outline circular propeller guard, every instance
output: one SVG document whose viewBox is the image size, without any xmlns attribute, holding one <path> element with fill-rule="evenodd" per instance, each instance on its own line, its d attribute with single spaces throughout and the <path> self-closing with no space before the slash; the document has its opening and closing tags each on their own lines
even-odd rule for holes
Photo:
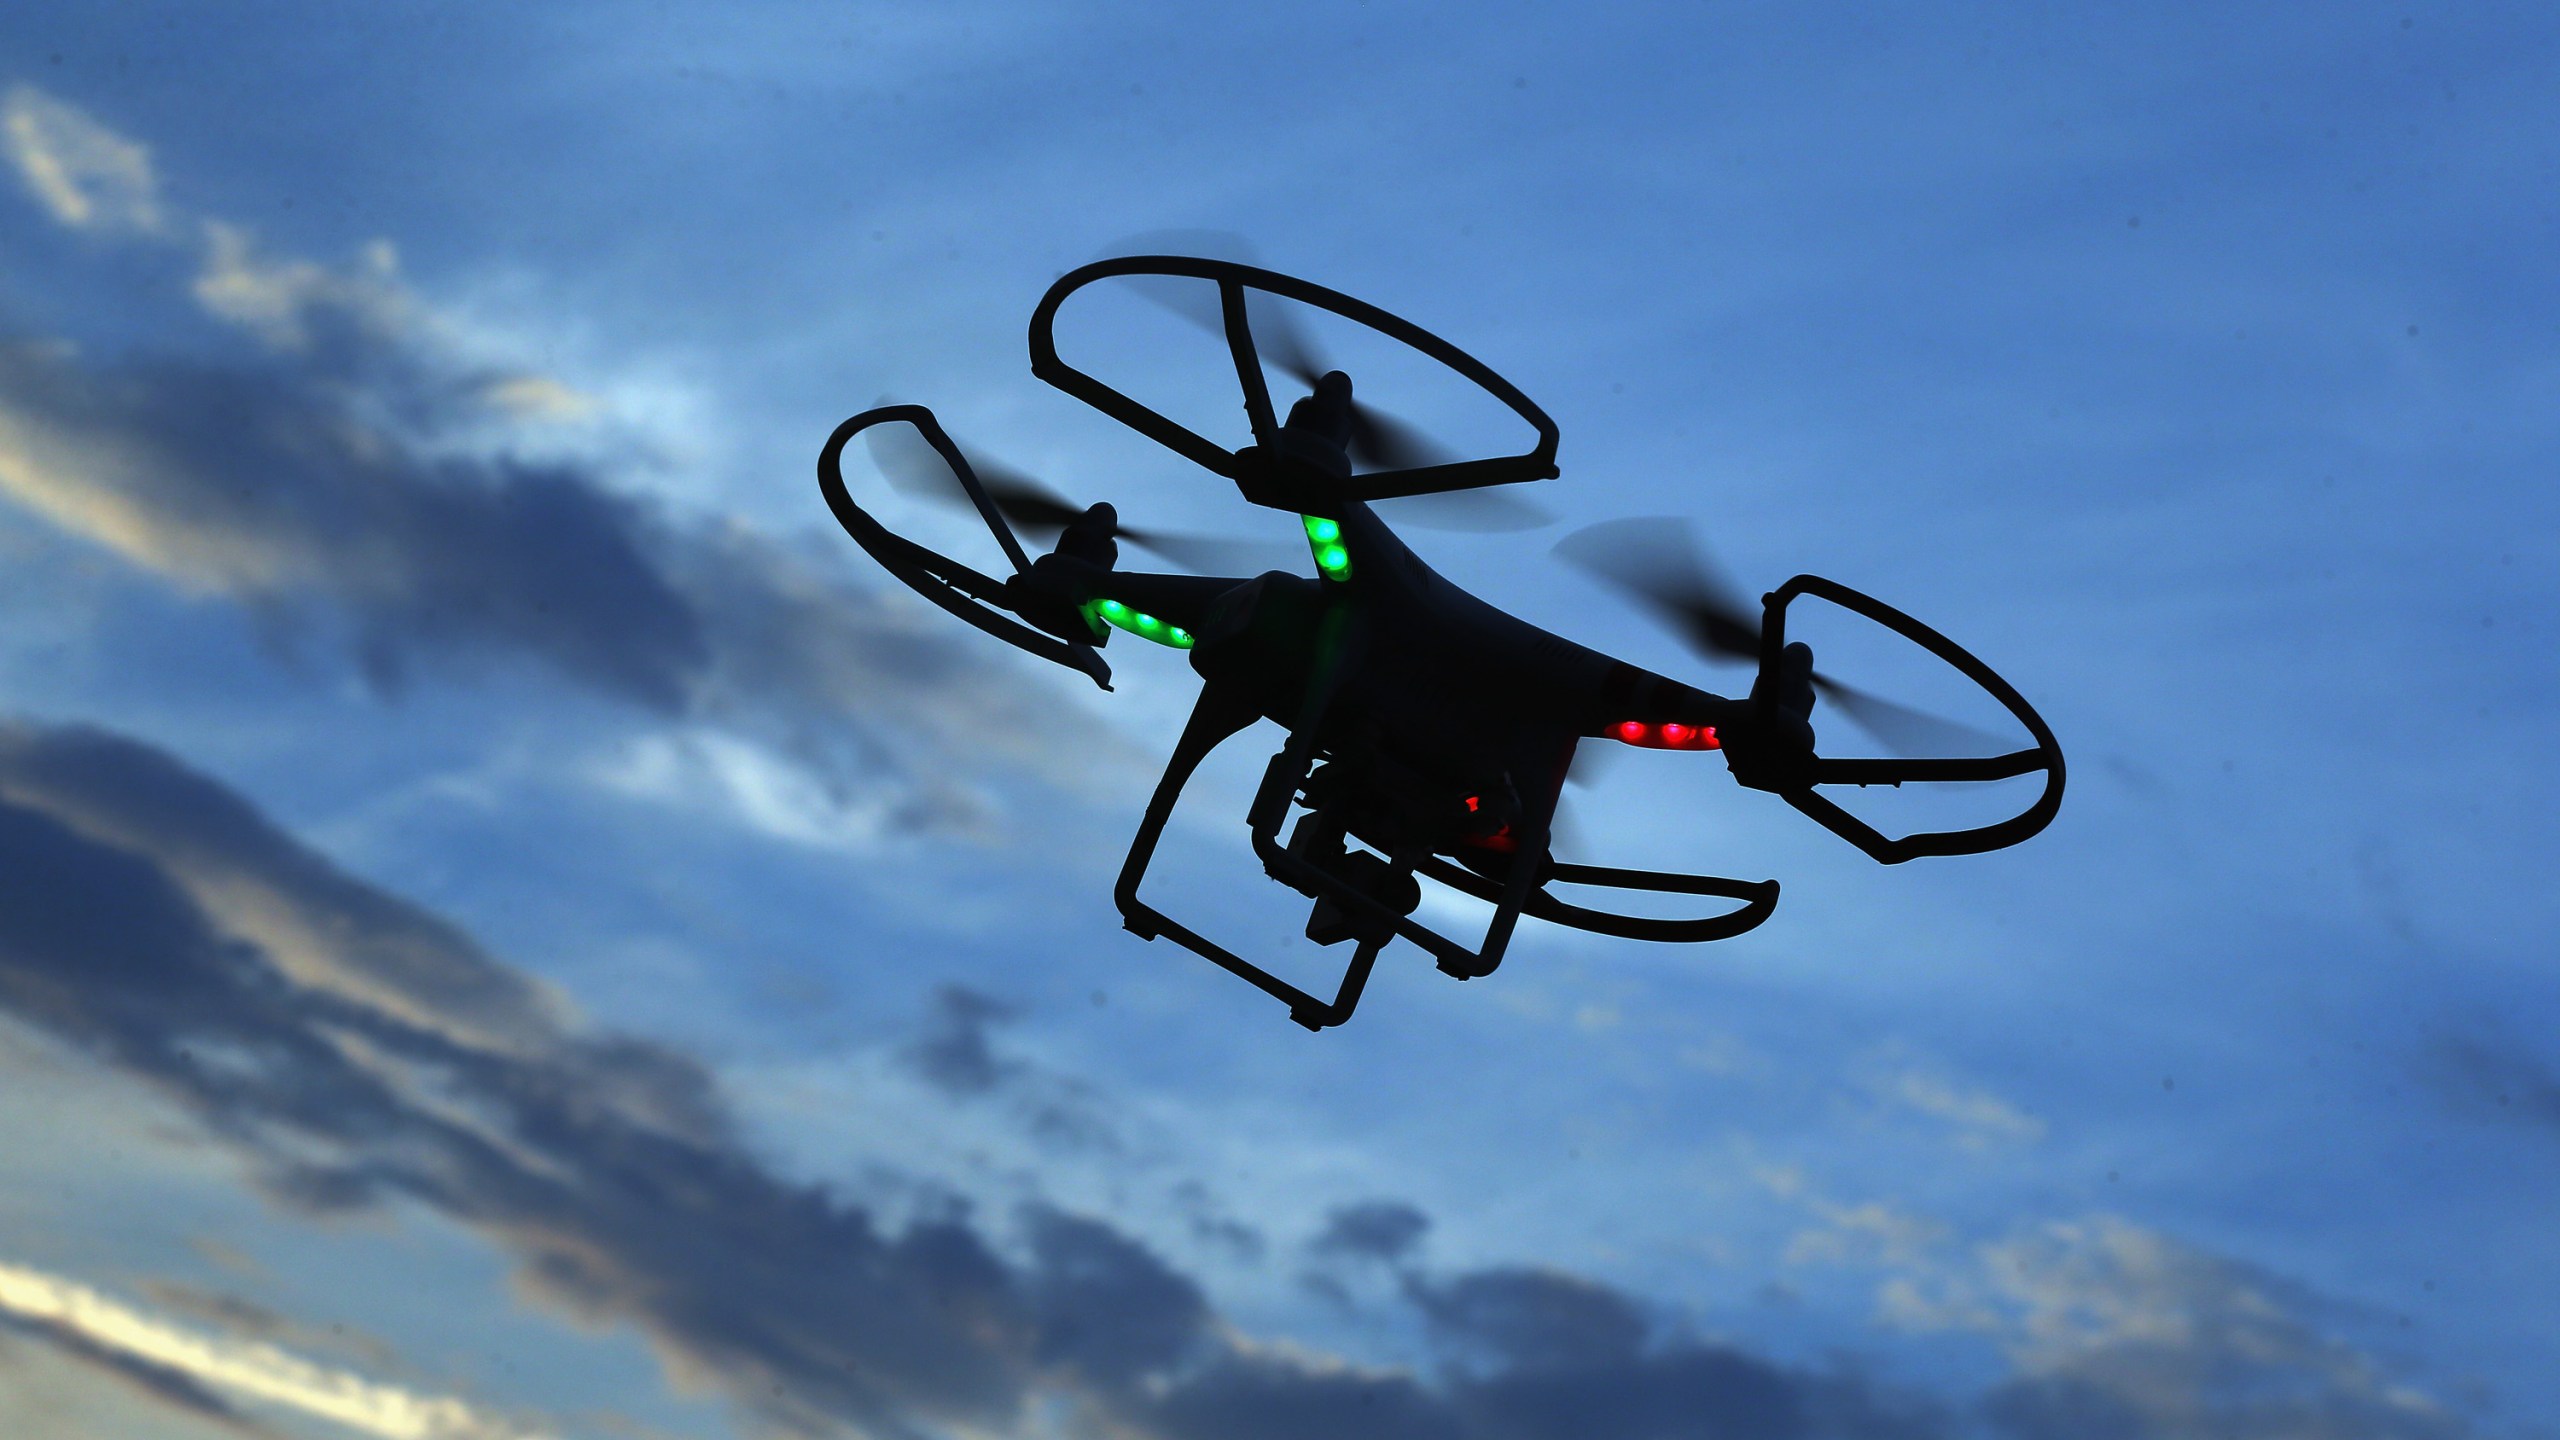
<svg viewBox="0 0 2560 1440">
<path fill-rule="evenodd" d="M 842 527 L 883 567 L 938 607 L 1023 650 L 1085 674 L 1106 690 L 1110 688 L 1110 668 L 1092 646 L 1068 642 L 1026 625 L 1000 608 L 1006 584 L 888 530 L 852 499 L 842 473 L 842 454 L 847 444 L 862 431 L 883 423 L 910 423 L 946 463 L 1018 572 L 1029 569 L 1029 560 L 965 456 L 924 405 L 902 404 L 877 407 L 848 418 L 832 432 L 818 459 L 818 478 L 828 505 Z"/>
<path fill-rule="evenodd" d="M 2037 742 L 2032 748 L 1995 756 L 1954 758 L 1810 759 L 1804 784 L 1777 792 L 1790 804 L 1880 862 L 1891 865 L 1922 856 L 1982 853 L 2016 844 L 2042 831 L 2058 811 L 2065 780 L 2065 760 L 2047 723 L 2008 682 L 1973 655 L 1927 625 L 1874 598 L 1822 577 L 1800 574 L 1764 597 L 1764 619 L 1760 635 L 1762 677 L 1776 677 L 1786 645 L 1785 612 L 1794 599 L 1808 594 L 1868 618 L 1921 646 L 1993 696 Z M 2042 791 L 2023 811 L 2003 821 L 1962 830 L 1917 833 L 1897 839 L 1888 837 L 1814 791 L 1817 786 L 1837 784 L 1897 786 L 1907 781 L 1982 782 L 2010 778 L 2039 771 L 2046 775 Z M 1776 706 L 1776 685 L 1758 686 L 1764 708 Z"/>
<path fill-rule="evenodd" d="M 1101 260 L 1069 272 L 1050 287 L 1035 310 L 1030 327 L 1031 368 L 1038 377 L 1217 474 L 1243 481 L 1251 468 L 1239 456 L 1058 358 L 1053 331 L 1057 310 L 1070 295 L 1095 281 L 1122 276 L 1188 277 L 1217 283 L 1225 331 L 1257 448 L 1271 446 L 1280 430 L 1251 331 L 1245 291 L 1259 291 L 1323 309 L 1416 349 L 1478 386 L 1529 424 L 1539 437 L 1531 449 L 1519 454 L 1412 468 L 1373 471 L 1350 476 L 1340 487 L 1345 498 L 1366 501 L 1554 478 L 1558 431 L 1550 419 L 1502 376 L 1444 339 L 1386 311 L 1330 289 L 1275 272 L 1233 262 L 1194 257 L 1155 255 Z"/>
</svg>

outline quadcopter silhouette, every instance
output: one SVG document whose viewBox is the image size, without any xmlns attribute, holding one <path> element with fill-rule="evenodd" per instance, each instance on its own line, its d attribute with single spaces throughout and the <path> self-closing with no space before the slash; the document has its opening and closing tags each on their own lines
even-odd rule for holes
<svg viewBox="0 0 2560 1440">
<path fill-rule="evenodd" d="M 1381 948 L 1401 937 L 1460 980 L 1495 971 L 1522 915 L 1598 934 L 1674 944 L 1719 940 L 1756 928 L 1775 910 L 1778 883 L 1571 863 L 1551 853 L 1564 782 L 1585 742 L 1722 754 L 1739 785 L 1773 794 L 1881 863 L 2003 849 L 2039 833 L 2059 810 L 2066 766 L 2049 726 L 2012 686 L 1966 650 L 1897 609 L 1828 579 L 1801 574 L 1763 596 L 1757 617 L 1657 526 L 1622 521 L 1571 536 L 1556 552 L 1651 608 L 1702 653 L 1757 662 L 1749 694 L 1727 699 L 1595 651 L 1506 613 L 1436 574 L 1384 523 L 1371 503 L 1555 478 L 1556 425 L 1502 376 L 1440 337 L 1365 302 L 1287 275 L 1227 260 L 1150 254 L 1097 261 L 1062 276 L 1038 302 L 1029 328 L 1033 374 L 1234 484 L 1245 501 L 1298 516 L 1317 575 L 1270 571 L 1250 577 L 1120 570 L 1119 541 L 1213 570 L 1222 552 L 1197 538 L 1124 526 L 1109 503 L 1078 507 L 1038 482 L 969 457 L 923 405 L 881 405 L 843 421 L 818 458 L 819 485 L 834 516 L 868 555 L 931 602 L 979 629 L 1112 688 L 1101 649 L 1116 630 L 1186 653 L 1203 685 L 1128 850 L 1114 894 L 1126 928 L 1144 939 L 1169 938 L 1284 1001 L 1293 1020 L 1314 1031 L 1349 1020 Z M 1286 731 L 1246 810 L 1252 845 L 1267 875 L 1311 900 L 1307 939 L 1354 949 L 1330 1000 L 1298 987 L 1178 922 L 1141 898 L 1141 885 L 1179 795 L 1201 762 L 1224 741 L 1266 718 Z M 1810 721 L 1817 692 L 1876 731 L 1963 733 L 1814 670 L 1810 648 L 1785 639 L 1788 606 L 1809 595 L 1876 622 L 1945 662 L 2002 705 L 2034 743 L 1991 756 L 1839 758 L 1817 755 Z M 1059 308 L 1086 286 L 1120 277 L 1223 334 L 1242 393 L 1251 443 L 1229 450 L 1060 359 L 1053 332 Z M 1404 423 L 1364 402 L 1266 296 L 1326 311 L 1413 348 L 1481 389 L 1533 428 L 1536 444 L 1521 454 L 1447 460 Z M 889 531 L 851 497 L 841 469 L 846 444 L 863 434 L 892 484 L 973 507 L 1013 567 L 997 579 Z M 1991 782 L 2041 772 L 2042 789 L 2021 812 L 1991 825 L 1888 837 L 1818 792 L 1825 786 Z M 1715 913 L 1672 919 L 1587 908 L 1550 893 L 1557 884 L 1738 901 Z M 1419 922 L 1420 877 L 1493 904 L 1485 935 L 1470 947 Z M 1307 388 L 1281 420 L 1274 411 L 1265 359 Z M 1048 554 L 1026 553 L 1015 529 L 1058 535 Z"/>
</svg>

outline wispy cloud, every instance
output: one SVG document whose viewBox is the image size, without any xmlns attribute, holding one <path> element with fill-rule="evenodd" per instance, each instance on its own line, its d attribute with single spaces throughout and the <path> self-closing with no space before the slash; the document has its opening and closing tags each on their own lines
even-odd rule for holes
<svg viewBox="0 0 2560 1440">
<path fill-rule="evenodd" d="M 84 113 L 27 85 L 13 86 L 0 106 L 0 130 L 10 159 L 30 191 L 58 221 L 73 228 L 105 232 L 156 233 L 164 227 L 157 177 L 147 148 L 102 125 Z"/>
<path fill-rule="evenodd" d="M 2322 1327 L 2337 1307 L 2262 1269 L 2219 1256 L 2117 1217 L 2040 1224 L 1975 1249 L 1972 1265 L 1951 1268 L 1933 1286 L 1907 1276 L 1887 1283 L 1882 1295 L 1885 1318 L 1915 1329 L 1967 1329 L 1998 1336 L 2018 1372 L 1986 1398 L 1986 1411 L 2006 1434 L 2029 1440 L 2102 1434 L 2222 1436 L 2282 1434 L 2312 1440 L 2438 1440 L 2474 1433 L 2471 1422 L 2396 1376 L 2381 1358 Z"/>
<path fill-rule="evenodd" d="M 0 1261 L 0 1312 L 99 1356 L 127 1363 L 162 1400 L 222 1419 L 234 1418 L 227 1407 L 209 1406 L 196 1387 L 288 1409 L 386 1440 L 543 1440 L 541 1435 L 452 1397 L 427 1395 L 373 1381 L 347 1370 L 322 1365 L 271 1344 L 206 1334 L 122 1302 L 80 1282 Z"/>
<path fill-rule="evenodd" d="M 1888 1090 L 1893 1098 L 1909 1108 L 1942 1121 L 1954 1129 L 1960 1144 L 1969 1149 L 1984 1149 L 1996 1142 L 2028 1143 L 2042 1139 L 2047 1129 L 2043 1121 L 1987 1090 L 1964 1086 L 1925 1069 L 1911 1069 L 1894 1076 Z"/>
</svg>

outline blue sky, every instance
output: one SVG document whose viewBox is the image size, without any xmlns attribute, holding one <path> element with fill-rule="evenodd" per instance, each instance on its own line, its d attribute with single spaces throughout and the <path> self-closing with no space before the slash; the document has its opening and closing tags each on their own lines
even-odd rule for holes
<svg viewBox="0 0 2560 1440">
<path fill-rule="evenodd" d="M 1440 9 L 1375 3 L 1221 15 L 1144 6 L 384 9 L 16 6 L 0 28 L 0 1216 L 0 1429 L 36 1436 L 2548 1436 L 2560 1125 L 2550 725 L 2560 449 L 2560 21 L 2520 6 Z M 1778 916 L 1734 942 L 1672 949 L 1529 928 L 1499 975 L 1461 987 L 1392 950 L 1351 1026 L 1311 1037 L 1238 981 L 1119 929 L 1109 879 L 1194 685 L 1177 657 L 1117 646 L 1111 696 L 946 621 L 879 576 L 827 520 L 809 466 L 830 427 L 887 394 L 932 405 L 956 434 L 1136 519 L 1294 540 L 1292 528 L 1029 376 L 1022 330 L 1048 283 L 1138 234 L 1234 232 L 1269 264 L 1405 314 L 1492 363 L 1562 426 L 1548 531 L 1414 537 L 1432 563 L 1500 605 L 1628 659 L 1735 688 L 1547 550 L 1579 524 L 1686 515 L 1750 586 L 1810 570 L 1882 596 L 1972 647 L 2038 703 L 2074 764 L 2061 818 L 2017 850 L 1883 869 L 1693 757 L 1628 755 L 1577 812 L 1601 859 L 1782 878 Z M 1208 771 L 1154 882 L 1202 927 L 1280 954 L 1299 923 L 1243 844 L 1247 753 Z M 1112 354 L 1137 389 L 1221 372 L 1215 341 L 1177 330 Z M 1458 398 L 1423 386 L 1389 400 L 1457 445 L 1503 445 Z"/>
</svg>

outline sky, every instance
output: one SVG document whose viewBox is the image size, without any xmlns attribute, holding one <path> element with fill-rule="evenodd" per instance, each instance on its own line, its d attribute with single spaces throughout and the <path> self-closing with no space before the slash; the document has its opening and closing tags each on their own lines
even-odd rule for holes
<svg viewBox="0 0 2560 1440">
<path fill-rule="evenodd" d="M 1310 7 L 995 4 L 8 7 L 0 29 L 0 1431 L 32 1437 L 880 1437 L 885 1440 L 2455 1437 L 2558 1436 L 2560 991 L 2551 960 L 2560 535 L 2560 17 L 2537 5 Z M 1349 1026 L 1311 1035 L 1239 980 L 1119 928 L 1110 882 L 1196 684 L 1175 652 L 1115 645 L 1112 694 L 952 622 L 876 570 L 828 519 L 810 466 L 831 427 L 886 396 L 929 405 L 960 438 L 1140 523 L 1269 539 L 1275 567 L 1311 570 L 1290 520 L 1031 377 L 1024 324 L 1059 274 L 1172 232 L 1231 247 L 1434 329 L 1518 384 L 1562 429 L 1543 530 L 1408 535 L 1441 572 L 1517 615 L 1708 688 L 1743 689 L 1549 551 L 1582 525 L 1674 516 L 1753 590 L 1813 572 L 1882 597 L 1972 648 L 2036 703 L 2072 763 L 2060 818 L 2014 850 L 1881 868 L 1704 756 L 1628 753 L 1573 799 L 1577 858 L 1783 880 L 1771 922 L 1713 946 L 1654 946 L 1526 925 L 1499 973 L 1461 985 L 1391 948 Z M 1161 909 L 1308 980 L 1329 961 L 1248 850 L 1243 802 L 1279 732 L 1259 727 L 1202 772 L 1148 884 Z M 1105 299 L 1060 338 L 1122 387 L 1235 419 L 1215 339 Z M 1472 454 L 1519 441 L 1440 377 L 1327 331 L 1370 397 Z M 1805 628 L 1843 677 L 1951 708 L 1979 704 L 1836 614 Z M 1986 796 L 1854 798 L 1898 824 L 2025 803 L 2015 785 Z M 986 543 L 854 468 L 865 497 L 933 544 Z M 1826 754 L 1862 743 L 1817 710 Z"/>
</svg>

